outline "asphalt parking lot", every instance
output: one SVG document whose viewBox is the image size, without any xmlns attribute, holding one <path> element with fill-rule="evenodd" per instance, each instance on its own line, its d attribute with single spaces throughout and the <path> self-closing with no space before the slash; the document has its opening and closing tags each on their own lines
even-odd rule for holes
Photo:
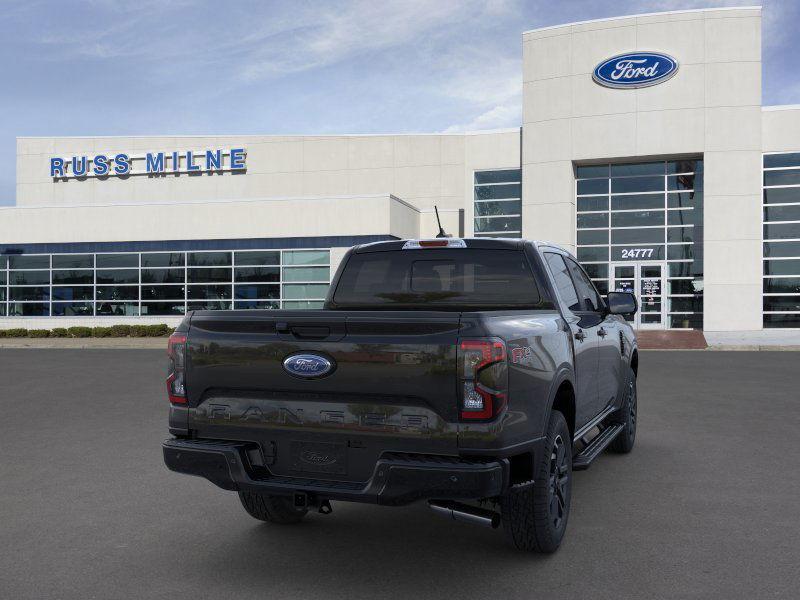
<svg viewBox="0 0 800 600">
<path fill-rule="evenodd" d="M 604 455 L 588 471 L 576 474 L 568 535 L 559 553 L 548 558 L 520 554 L 506 543 L 502 533 L 447 521 L 420 505 L 402 509 L 335 503 L 332 516 L 314 514 L 297 527 L 263 524 L 247 517 L 234 494 L 217 489 L 203 480 L 171 473 L 162 465 L 160 443 L 166 436 L 167 403 L 162 388 L 164 352 L 151 350 L 1 350 L 0 364 L 3 386 L 0 398 L 0 598 L 282 598 L 710 598 L 797 598 L 800 593 L 800 477 L 798 444 L 800 427 L 800 353 L 788 352 L 644 352 L 641 361 L 639 434 L 634 452 L 627 456 Z"/>
</svg>

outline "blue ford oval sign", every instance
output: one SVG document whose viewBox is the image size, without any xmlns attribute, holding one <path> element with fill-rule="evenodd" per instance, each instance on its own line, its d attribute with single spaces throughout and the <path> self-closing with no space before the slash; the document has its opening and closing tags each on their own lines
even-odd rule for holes
<svg viewBox="0 0 800 600">
<path fill-rule="evenodd" d="M 323 356 L 315 354 L 295 354 L 284 359 L 283 366 L 284 370 L 291 375 L 303 378 L 316 378 L 324 376 L 330 373 L 334 367 L 334 363 L 329 359 Z"/>
<path fill-rule="evenodd" d="M 601 63 L 594 69 L 593 76 L 594 81 L 603 86 L 613 88 L 640 88 L 658 84 L 672 77 L 678 71 L 678 62 L 673 58 L 663 53 L 647 52 L 635 52 L 614 56 Z"/>
</svg>

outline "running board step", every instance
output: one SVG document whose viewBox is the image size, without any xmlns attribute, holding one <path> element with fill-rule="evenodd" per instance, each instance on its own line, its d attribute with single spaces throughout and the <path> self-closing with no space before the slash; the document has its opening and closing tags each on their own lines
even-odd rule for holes
<svg viewBox="0 0 800 600">
<path fill-rule="evenodd" d="M 615 424 L 607 427 L 599 434 L 577 455 L 573 459 L 573 471 L 588 469 L 591 464 L 611 443 L 622 431 L 625 426 L 621 424 Z"/>
</svg>

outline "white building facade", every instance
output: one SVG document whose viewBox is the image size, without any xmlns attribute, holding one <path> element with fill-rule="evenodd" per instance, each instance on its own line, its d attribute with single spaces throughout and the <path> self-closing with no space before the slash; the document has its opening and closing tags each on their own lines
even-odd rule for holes
<svg viewBox="0 0 800 600">
<path fill-rule="evenodd" d="M 461 134 L 400 135 L 18 138 L 16 207 L 0 209 L 0 327 L 46 327 L 123 322 L 177 322 L 188 309 L 313 308 L 321 306 L 332 274 L 347 248 L 361 242 L 436 235 L 435 205 L 446 230 L 454 235 L 519 237 L 550 240 L 574 251 L 600 290 L 634 290 L 643 306 L 635 325 L 642 329 L 702 329 L 713 332 L 800 329 L 800 106 L 763 107 L 761 103 L 761 8 L 686 11 L 625 17 L 539 29 L 523 33 L 523 121 L 519 129 Z"/>
</svg>

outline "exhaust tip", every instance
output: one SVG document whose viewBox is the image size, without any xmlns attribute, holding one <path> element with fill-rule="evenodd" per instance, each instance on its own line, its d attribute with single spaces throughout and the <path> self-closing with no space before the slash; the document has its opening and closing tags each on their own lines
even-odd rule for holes
<svg viewBox="0 0 800 600">
<path fill-rule="evenodd" d="M 501 522 L 501 516 L 498 512 L 487 509 L 471 506 L 463 503 L 452 501 L 446 501 L 430 500 L 429 505 L 432 510 L 441 515 L 449 518 L 455 521 L 470 523 L 494 529 L 498 528 Z"/>
</svg>

